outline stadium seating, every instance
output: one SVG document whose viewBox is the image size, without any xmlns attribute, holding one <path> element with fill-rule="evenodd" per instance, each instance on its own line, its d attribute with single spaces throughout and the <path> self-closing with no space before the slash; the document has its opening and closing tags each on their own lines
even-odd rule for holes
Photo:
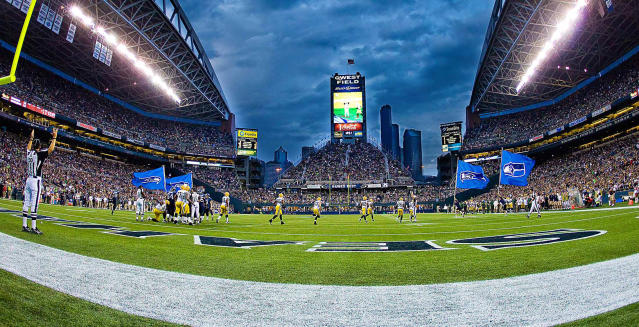
<svg viewBox="0 0 639 327">
<path fill-rule="evenodd" d="M 360 142 L 355 144 L 328 144 L 300 162 L 298 165 L 287 170 L 281 179 L 313 182 L 324 181 L 383 181 L 400 177 L 410 179 L 410 172 L 401 168 L 401 164 L 384 155 L 381 150 L 369 143 Z"/>
<path fill-rule="evenodd" d="M 24 60 L 18 75 L 18 79 L 15 83 L 0 86 L 0 93 L 6 93 L 55 112 L 108 131 L 114 133 L 173 149 L 179 152 L 185 152 L 228 157 L 234 157 L 235 150 L 232 136 L 213 127 L 196 125 L 146 117 L 118 105 L 52 74 Z M 0 49 L 0 71 L 7 71 L 10 58 L 6 51 Z"/>
<path fill-rule="evenodd" d="M 152 167 L 119 162 L 71 150 L 58 146 L 53 154 L 45 161 L 43 169 L 43 202 L 55 204 L 68 204 L 79 206 L 105 208 L 114 191 L 118 191 L 121 202 L 121 209 L 133 210 L 132 203 L 135 198 L 136 189 L 131 184 L 132 172 L 148 170 Z M 26 178 L 26 146 L 28 139 L 27 135 L 22 135 L 11 132 L 0 131 L 0 195 L 5 198 L 20 199 L 23 191 Z M 239 183 L 234 172 L 201 168 L 193 170 L 197 178 L 221 190 L 240 190 Z M 165 196 L 163 192 L 157 191 L 146 191 L 147 205 L 147 211 L 159 200 L 163 200 Z"/>
<path fill-rule="evenodd" d="M 639 54 L 630 59 L 617 67 L 591 84 L 571 95 L 559 103 L 542 108 L 508 115 L 482 119 L 479 127 L 467 129 L 462 150 L 474 150 L 493 146 L 505 145 L 527 140 L 535 136 L 573 121 L 578 118 L 588 114 L 637 89 L 639 85 Z"/>
<path fill-rule="evenodd" d="M 610 189 L 623 190 L 631 190 L 639 180 L 639 174 L 636 169 L 639 162 L 639 134 L 635 134 L 617 138 L 602 144 L 572 152 L 544 159 L 539 159 L 536 166 L 533 170 L 527 187 L 522 187 L 503 185 L 499 191 L 495 188 L 486 193 L 472 199 L 471 202 L 494 201 L 503 198 L 516 201 L 527 201 L 533 192 L 544 194 L 548 199 L 547 203 L 550 207 L 559 208 L 564 207 L 560 199 L 570 198 L 572 204 L 579 206 L 584 206 L 583 195 L 606 194 Z"/>
</svg>

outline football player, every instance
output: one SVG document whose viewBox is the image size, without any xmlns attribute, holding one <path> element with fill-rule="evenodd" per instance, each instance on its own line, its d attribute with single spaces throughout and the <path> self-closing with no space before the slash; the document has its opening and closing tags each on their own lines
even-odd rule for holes
<svg viewBox="0 0 639 327">
<path fill-rule="evenodd" d="M 116 189 L 113 193 L 111 201 L 112 207 L 111 215 L 114 215 L 114 211 L 117 207 L 119 203 L 119 193 Z"/>
<path fill-rule="evenodd" d="M 204 195 L 203 208 L 204 209 L 203 212 L 202 216 L 206 216 L 207 221 L 208 220 L 211 218 L 212 212 L 212 201 L 209 194 L 208 193 Z"/>
<path fill-rule="evenodd" d="M 176 207 L 175 194 L 173 193 L 168 193 L 167 198 L 165 201 L 166 207 L 165 217 L 164 222 L 169 222 L 173 221 L 175 215 Z"/>
<path fill-rule="evenodd" d="M 396 205 L 397 211 L 397 218 L 400 224 L 402 222 L 403 218 L 404 209 L 405 203 L 402 197 L 400 197 Z"/>
<path fill-rule="evenodd" d="M 138 187 L 137 192 L 137 200 L 135 201 L 136 209 L 136 221 L 144 221 L 144 212 L 145 214 L 144 205 L 144 195 L 141 187 Z"/>
<path fill-rule="evenodd" d="M 369 198 L 368 203 L 367 210 L 367 214 L 370 215 L 371 219 L 371 221 L 374 221 L 374 202 L 373 198 Z"/>
<path fill-rule="evenodd" d="M 199 203 L 200 199 L 200 195 L 194 190 L 191 194 L 191 199 L 190 197 L 191 205 L 191 213 L 190 222 L 195 223 L 197 223 L 196 224 L 201 222 L 200 213 L 200 208 Z"/>
<path fill-rule="evenodd" d="M 220 206 L 220 211 L 219 215 L 216 220 L 216 223 L 218 223 L 222 216 L 225 216 L 226 222 L 228 225 L 229 221 L 229 213 L 228 215 L 230 204 L 230 196 L 229 192 L 225 192 L 223 198 L 222 197 L 222 202 Z"/>
<path fill-rule="evenodd" d="M 321 202 L 321 197 L 318 197 L 316 201 L 314 203 L 313 207 L 314 225 L 317 225 L 317 219 L 320 218 Z"/>
<path fill-rule="evenodd" d="M 162 203 L 158 200 L 153 210 L 154 218 L 149 217 L 149 220 L 156 222 L 160 222 L 160 216 L 162 216 L 165 214 L 166 210 L 166 203 Z"/>
<path fill-rule="evenodd" d="M 180 220 L 185 223 L 185 218 L 190 214 L 189 199 L 190 195 L 189 193 L 190 187 L 184 183 L 180 188 L 177 193 L 176 210 L 176 218 L 173 223 L 177 223 L 179 219 Z"/>
<path fill-rule="evenodd" d="M 417 203 L 416 196 L 413 194 L 411 194 L 411 200 L 409 204 L 410 222 L 417 222 L 416 213 L 417 215 Z"/>
<path fill-rule="evenodd" d="M 364 195 L 360 203 L 361 205 L 361 215 L 359 221 L 360 223 L 362 220 L 363 219 L 367 224 L 366 216 L 367 218 L 368 212 L 368 203 L 366 195 L 365 197 Z"/>
<path fill-rule="evenodd" d="M 282 216 L 283 196 L 283 195 L 281 192 L 278 197 L 275 201 L 275 211 L 274 215 L 269 221 L 270 224 L 272 224 L 273 220 L 275 220 L 279 214 L 279 217 L 281 224 L 284 224 Z"/>
<path fill-rule="evenodd" d="M 529 212 L 526 218 L 530 218 L 531 214 L 536 211 L 538 216 L 536 217 L 541 218 L 541 210 L 540 212 L 542 201 L 543 203 L 543 198 L 541 194 L 533 193 L 531 196 L 531 207 Z"/>
<path fill-rule="evenodd" d="M 454 204 L 456 212 L 461 212 L 463 218 L 465 217 L 466 211 L 467 206 L 465 205 L 462 206 L 462 205 L 458 199 L 455 199 Z"/>
</svg>

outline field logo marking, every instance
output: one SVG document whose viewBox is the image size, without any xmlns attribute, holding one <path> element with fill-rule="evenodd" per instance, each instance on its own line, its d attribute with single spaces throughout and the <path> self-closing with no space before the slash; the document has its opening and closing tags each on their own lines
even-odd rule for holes
<svg viewBox="0 0 639 327">
<path fill-rule="evenodd" d="M 270 241 L 248 240 L 243 240 L 232 238 L 205 236 L 194 235 L 194 244 L 199 245 L 213 246 L 220 247 L 226 247 L 247 249 L 251 249 L 253 247 L 269 246 L 282 245 L 302 245 L 307 242 L 301 241 Z"/>
<path fill-rule="evenodd" d="M 102 233 L 143 239 L 149 237 L 158 236 L 185 235 L 181 234 L 155 231 L 133 231 L 127 230 L 123 227 L 79 221 L 68 220 L 44 215 L 38 215 L 38 219 L 44 221 L 49 221 L 61 226 L 79 229 L 91 229 L 106 230 Z M 11 210 L 3 208 L 0 208 L 0 213 L 12 213 L 17 217 L 22 218 L 21 212 L 15 210 Z"/>
<path fill-rule="evenodd" d="M 452 250 L 456 248 L 444 248 L 434 243 L 434 240 L 430 240 L 426 241 L 403 241 L 381 242 L 320 242 L 307 250 L 307 252 L 395 252 L 418 251 L 449 250 Z"/>
<path fill-rule="evenodd" d="M 488 251 L 509 248 L 543 245 L 584 239 L 605 234 L 608 231 L 599 230 L 563 229 L 557 229 L 555 230 L 516 234 L 502 235 L 454 240 L 446 242 L 448 244 L 466 244 L 483 251 Z"/>
</svg>

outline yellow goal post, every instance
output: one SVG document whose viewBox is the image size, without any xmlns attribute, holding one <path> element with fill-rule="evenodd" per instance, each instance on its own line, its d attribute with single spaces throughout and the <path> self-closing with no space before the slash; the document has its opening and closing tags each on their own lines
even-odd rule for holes
<svg viewBox="0 0 639 327">
<path fill-rule="evenodd" d="M 15 82 L 17 76 L 15 76 L 22 47 L 26 34 L 29 23 L 36 4 L 36 0 L 31 0 L 29 7 L 19 38 L 14 55 L 13 61 L 11 67 L 9 75 L 0 78 L 0 85 L 3 85 Z"/>
</svg>

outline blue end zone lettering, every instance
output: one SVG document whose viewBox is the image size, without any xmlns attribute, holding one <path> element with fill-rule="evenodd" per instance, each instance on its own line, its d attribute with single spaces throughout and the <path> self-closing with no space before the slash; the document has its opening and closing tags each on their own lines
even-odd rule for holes
<svg viewBox="0 0 639 327">
<path fill-rule="evenodd" d="M 198 245 L 202 245 L 222 247 L 228 247 L 249 249 L 252 247 L 263 246 L 286 245 L 300 245 L 305 244 L 305 242 L 291 241 L 269 241 L 247 240 L 241 240 L 233 238 L 229 238 L 206 236 L 202 236 L 194 235 L 194 244 Z"/>
<path fill-rule="evenodd" d="M 310 252 L 391 252 L 414 251 L 450 250 L 455 248 L 444 248 L 434 243 L 431 239 L 430 241 L 404 241 L 382 242 L 321 242 L 306 251 Z"/>
<path fill-rule="evenodd" d="M 467 244 L 484 251 L 496 250 L 500 249 L 520 247 L 542 245 L 583 239 L 601 235 L 606 233 L 606 231 L 600 230 L 559 229 L 547 231 L 528 233 L 503 235 L 484 237 L 471 238 L 465 239 L 448 241 L 447 244 Z"/>
</svg>

